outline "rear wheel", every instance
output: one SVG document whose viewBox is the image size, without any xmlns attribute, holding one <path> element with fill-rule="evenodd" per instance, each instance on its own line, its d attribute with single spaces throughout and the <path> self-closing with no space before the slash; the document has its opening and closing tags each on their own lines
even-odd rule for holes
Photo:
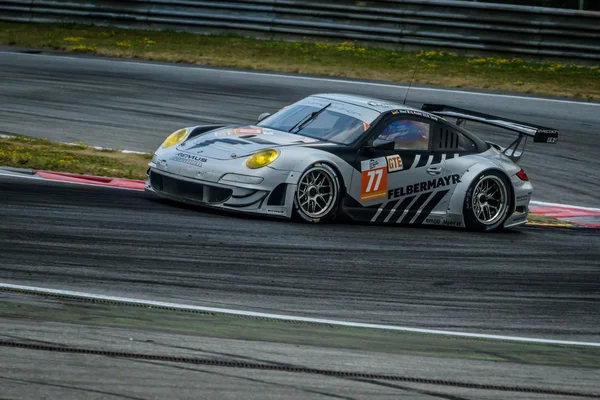
<svg viewBox="0 0 600 400">
<path fill-rule="evenodd" d="M 340 186 L 339 179 L 335 171 L 328 165 L 319 163 L 315 163 L 304 172 L 299 180 L 294 198 L 295 211 L 300 218 L 308 222 L 317 223 L 326 220 L 330 220 L 334 218 L 338 210 L 340 195 Z"/>
<path fill-rule="evenodd" d="M 505 175 L 497 171 L 486 171 L 478 176 L 471 184 L 466 194 L 463 209 L 466 227 L 471 230 L 480 231 L 490 231 L 501 227 L 507 218 L 511 208 L 510 189 L 510 184 Z"/>
</svg>

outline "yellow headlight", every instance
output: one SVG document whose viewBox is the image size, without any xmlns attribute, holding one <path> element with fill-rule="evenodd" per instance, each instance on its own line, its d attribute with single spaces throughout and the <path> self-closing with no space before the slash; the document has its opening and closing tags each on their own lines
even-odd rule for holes
<svg viewBox="0 0 600 400">
<path fill-rule="evenodd" d="M 258 152 L 254 154 L 247 160 L 246 164 L 248 168 L 254 169 L 263 167 L 268 165 L 277 159 L 279 155 L 278 151 L 274 149 L 266 149 Z"/>
<path fill-rule="evenodd" d="M 165 148 L 171 147 L 179 143 L 184 140 L 184 139 L 187 135 L 187 130 L 185 129 L 180 129 L 168 136 L 164 142 L 163 141 L 162 147 Z"/>
</svg>

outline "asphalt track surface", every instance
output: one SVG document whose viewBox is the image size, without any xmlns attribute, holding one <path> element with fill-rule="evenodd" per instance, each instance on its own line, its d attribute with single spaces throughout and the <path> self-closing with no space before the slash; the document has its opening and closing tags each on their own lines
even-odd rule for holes
<svg viewBox="0 0 600 400">
<path fill-rule="evenodd" d="M 187 209 L 147 200 L 145 194 L 105 189 L 2 180 L 3 240 L 8 241 L 3 251 L 2 277 L 16 283 L 28 283 L 59 288 L 133 294 L 145 298 L 264 311 L 283 311 L 298 314 L 425 327 L 590 340 L 599 338 L 598 283 L 599 240 L 594 232 L 528 229 L 502 235 L 480 235 L 458 231 L 341 225 L 318 227 L 251 219 Z M 0 51 L 1 88 L 0 131 L 44 137 L 61 141 L 79 140 L 94 145 L 150 151 L 160 144 L 167 133 L 182 126 L 223 122 L 252 122 L 261 111 L 272 111 L 314 92 L 347 92 L 395 100 L 402 99 L 406 89 L 384 84 L 351 83 L 263 74 L 53 54 L 25 54 Z M 600 175 L 600 137 L 593 128 L 600 126 L 600 104 L 412 88 L 408 104 L 445 103 L 555 127 L 561 130 L 560 145 L 531 145 L 522 162 L 534 182 L 536 200 L 598 206 L 597 182 Z M 483 136 L 502 139 L 485 130 Z"/>
<path fill-rule="evenodd" d="M 0 181 L 0 247 L 2 251 L 1 275 L 3 282 L 199 305 L 286 314 L 439 329 L 600 342 L 599 281 L 600 237 L 595 230 L 577 230 L 526 228 L 505 233 L 483 235 L 455 230 L 405 228 L 347 224 L 315 226 L 276 220 L 263 220 L 174 205 L 141 192 L 3 177 Z"/>
<path fill-rule="evenodd" d="M 0 177 L 0 278 L 2 282 L 227 308 L 437 329 L 594 342 L 600 341 L 600 242 L 597 230 L 525 228 L 498 234 L 477 234 L 457 230 L 423 229 L 344 224 L 314 226 L 274 220 L 263 220 L 180 206 L 138 192 Z M 256 116 L 317 92 L 345 92 L 401 101 L 405 88 L 252 74 L 200 68 L 58 55 L 37 55 L 0 52 L 0 131 L 67 141 L 79 140 L 92 145 L 150 151 L 157 147 L 167 134 L 180 127 L 208 123 L 254 121 Z M 561 129 L 558 146 L 531 145 L 522 162 L 534 184 L 536 200 L 598 207 L 600 105 L 413 88 L 408 103 L 419 107 L 422 102 L 447 103 Z M 49 382 L 80 382 L 70 371 L 90 370 L 90 374 L 103 373 L 103 386 L 85 398 L 111 397 L 101 393 L 118 379 L 108 373 L 112 367 L 130 371 L 120 376 L 124 384 L 143 380 L 180 379 L 182 372 L 168 374 L 165 369 L 133 368 L 125 361 L 106 362 L 89 357 L 51 356 L 5 350 L 3 385 L 12 389 L 11 396 L 37 398 L 42 393 L 52 395 Z M 400 391 L 360 392 L 365 386 L 348 391 L 347 383 L 279 377 L 272 380 L 300 390 L 284 397 L 318 397 L 304 389 L 327 388 L 323 397 L 359 398 L 398 397 Z M 223 388 L 242 377 L 216 379 L 210 370 L 200 381 L 214 384 L 214 397 L 235 398 L 251 392 L 259 398 L 270 390 L 261 384 L 226 393 Z M 48 375 L 56 362 L 65 364 L 65 374 Z M 193 381 L 199 374 L 192 374 L 185 385 L 194 399 Z M 402 392 L 408 397 L 432 398 L 425 392 Z M 502 137 L 483 129 L 482 136 L 502 142 Z M 479 393 L 467 398 L 447 394 L 442 399 L 483 398 Z M 69 389 L 55 385 L 58 397 Z M 505 399 L 505 393 L 485 395 Z M 32 374 L 39 380 L 21 381 Z M 509 367 L 499 374 L 510 377 Z M 118 388 L 116 398 L 128 391 Z M 24 392 L 39 385 L 41 391 Z"/>
<path fill-rule="evenodd" d="M 354 83 L 287 76 L 201 68 L 178 65 L 123 61 L 66 55 L 23 54 L 0 51 L 0 132 L 22 134 L 62 141 L 83 141 L 87 144 L 133 150 L 154 151 L 169 133 L 182 127 L 210 123 L 254 123 L 259 114 L 266 111 L 271 112 L 311 94 L 327 92 L 351 93 L 402 102 L 406 88 L 387 84 Z M 600 147 L 600 103 L 561 102 L 510 96 L 493 96 L 483 93 L 447 91 L 431 88 L 412 87 L 407 104 L 419 107 L 424 103 L 443 103 L 551 127 L 561 130 L 559 145 L 529 145 L 522 162 L 535 187 L 534 200 L 594 207 L 599 207 L 597 184 L 600 179 L 600 159 L 597 152 Z M 468 125 L 487 139 L 507 145 L 513 136 L 500 135 L 475 124 Z"/>
</svg>

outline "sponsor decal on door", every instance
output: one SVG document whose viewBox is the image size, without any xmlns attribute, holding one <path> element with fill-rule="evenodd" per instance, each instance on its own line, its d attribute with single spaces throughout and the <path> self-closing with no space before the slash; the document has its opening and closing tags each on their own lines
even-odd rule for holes
<svg viewBox="0 0 600 400">
<path fill-rule="evenodd" d="M 387 161 L 385 157 L 381 157 L 375 159 L 365 160 L 361 162 L 361 192 L 360 197 L 361 201 L 366 201 L 381 198 L 385 198 L 387 195 L 387 174 L 388 172 Z"/>
<path fill-rule="evenodd" d="M 398 155 L 389 155 L 391 156 L 386 156 L 388 172 L 393 172 L 403 170 L 403 163 L 402 158 Z"/>
</svg>

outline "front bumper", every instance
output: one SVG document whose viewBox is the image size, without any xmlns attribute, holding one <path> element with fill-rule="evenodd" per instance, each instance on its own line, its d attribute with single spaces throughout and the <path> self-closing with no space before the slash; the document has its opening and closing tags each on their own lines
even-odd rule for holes
<svg viewBox="0 0 600 400">
<path fill-rule="evenodd" d="M 154 193 L 161 197 L 185 203 L 222 209 L 233 211 L 290 218 L 292 213 L 293 195 L 296 186 L 282 181 L 268 188 L 263 185 L 252 188 L 245 184 L 241 185 L 210 182 L 174 174 L 158 169 L 150 168 L 148 172 L 149 177 L 146 182 L 146 190 Z"/>
</svg>

